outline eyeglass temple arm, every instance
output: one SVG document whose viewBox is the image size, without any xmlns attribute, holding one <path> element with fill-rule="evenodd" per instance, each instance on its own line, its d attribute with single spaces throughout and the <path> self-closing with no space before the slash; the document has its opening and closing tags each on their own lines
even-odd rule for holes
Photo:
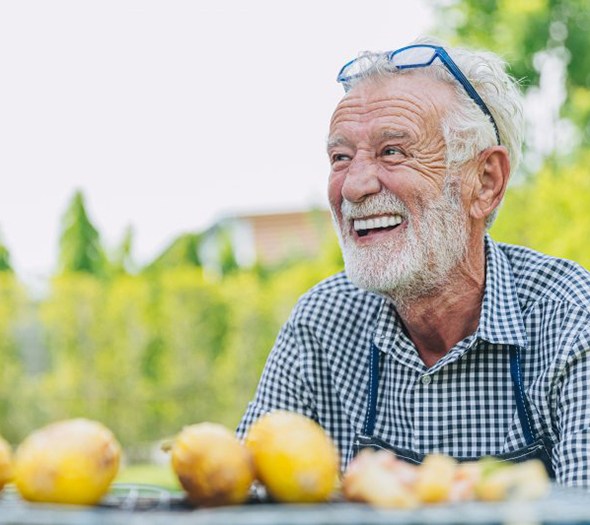
<svg viewBox="0 0 590 525">
<path fill-rule="evenodd" d="M 485 103 L 471 84 L 471 83 L 444 49 L 445 48 L 437 48 L 436 53 L 442 61 L 455 77 L 462 85 L 469 95 L 476 103 L 480 108 L 490 119 L 493 125 L 498 145 L 501 144 L 499 132 L 496 121 Z"/>
</svg>

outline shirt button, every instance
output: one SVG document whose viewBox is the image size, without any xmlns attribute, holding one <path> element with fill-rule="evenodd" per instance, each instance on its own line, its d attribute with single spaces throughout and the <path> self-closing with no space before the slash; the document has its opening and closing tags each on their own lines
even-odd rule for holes
<svg viewBox="0 0 590 525">
<path fill-rule="evenodd" d="M 420 380 L 423 385 L 428 385 L 431 383 L 432 379 L 433 378 L 429 375 L 424 375 L 422 376 L 421 376 Z"/>
</svg>

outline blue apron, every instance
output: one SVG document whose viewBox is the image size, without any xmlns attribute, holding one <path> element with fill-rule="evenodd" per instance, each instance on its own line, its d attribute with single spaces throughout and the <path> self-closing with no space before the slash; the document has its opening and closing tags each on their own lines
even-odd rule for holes
<svg viewBox="0 0 590 525">
<path fill-rule="evenodd" d="M 551 450 L 552 446 L 548 439 L 536 436 L 531 424 L 530 410 L 524 389 L 520 372 L 520 347 L 510 346 L 510 371 L 514 392 L 518 417 L 522 428 L 526 443 L 524 447 L 509 453 L 499 454 L 491 457 L 505 461 L 520 462 L 532 459 L 538 459 L 543 463 L 551 479 L 555 478 L 551 460 Z M 381 449 L 392 451 L 397 457 L 413 464 L 420 464 L 425 459 L 425 454 L 391 445 L 373 435 L 375 424 L 379 374 L 380 351 L 374 343 L 371 346 L 369 387 L 367 409 L 363 427 L 363 433 L 356 435 L 353 444 L 353 454 L 355 455 L 364 448 Z M 480 458 L 468 458 L 458 457 L 457 461 L 473 461 Z"/>
</svg>

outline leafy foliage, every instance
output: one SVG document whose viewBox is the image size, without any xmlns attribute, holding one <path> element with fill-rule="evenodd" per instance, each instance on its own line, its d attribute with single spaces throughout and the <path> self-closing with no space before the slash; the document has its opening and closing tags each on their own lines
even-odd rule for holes
<svg viewBox="0 0 590 525">
<path fill-rule="evenodd" d="M 0 272 L 13 272 L 12 266 L 10 260 L 10 254 L 8 249 L 2 244 L 0 244 Z"/>
<path fill-rule="evenodd" d="M 582 143 L 590 145 L 590 130 L 587 126 L 590 115 L 590 55 L 587 51 L 590 47 L 590 11 L 587 0 L 524 0 L 520 1 L 500 0 L 429 0 L 436 10 L 438 33 L 453 42 L 494 51 L 507 59 L 514 77 L 523 80 L 523 87 L 527 89 L 539 85 L 540 73 L 538 58 L 541 52 L 556 52 L 566 64 L 568 97 L 562 110 L 562 115 L 572 120 L 580 128 Z"/>
<path fill-rule="evenodd" d="M 111 271 L 116 274 L 125 273 L 132 273 L 135 269 L 135 264 L 133 260 L 133 255 L 134 229 L 129 225 L 125 230 L 123 237 L 112 258 L 111 267 Z"/>
<path fill-rule="evenodd" d="M 533 178 L 522 184 L 510 189 L 505 199 L 505 203 L 492 230 L 493 237 L 506 242 L 528 246 L 552 255 L 572 259 L 590 269 L 590 253 L 586 246 L 585 240 L 590 238 L 590 179 L 588 175 L 587 165 L 590 160 L 590 151 L 581 151 L 576 162 L 566 165 L 557 166 L 551 161 Z"/>
<path fill-rule="evenodd" d="M 159 271 L 171 268 L 182 267 L 186 266 L 193 267 L 200 267 L 201 263 L 199 255 L 199 247 L 201 239 L 200 234 L 188 233 L 179 236 L 152 262 L 145 267 L 143 271 Z"/>
<path fill-rule="evenodd" d="M 254 271 L 237 270 L 223 281 L 207 282 L 200 268 L 185 267 L 168 269 L 159 273 L 119 274 L 108 280 L 90 274 L 70 272 L 53 278 L 50 295 L 34 310 L 40 314 L 29 321 L 42 329 L 35 353 L 28 356 L 36 362 L 41 355 L 43 366 L 32 368 L 12 332 L 17 321 L 15 305 L 24 302 L 15 279 L 0 279 L 0 295 L 6 312 L 0 320 L 3 372 L 0 394 L 0 433 L 16 442 L 32 429 L 53 420 L 81 416 L 99 419 L 112 428 L 125 446 L 152 442 L 175 433 L 185 425 L 208 419 L 235 425 L 257 383 L 261 369 L 279 328 L 296 300 L 308 287 L 335 269 L 307 262 L 261 279 Z"/>
<path fill-rule="evenodd" d="M 62 220 L 62 232 L 60 238 L 60 253 L 59 268 L 62 273 L 71 272 L 81 272 L 96 275 L 104 275 L 107 269 L 106 258 L 100 240 L 100 236 L 97 230 L 91 222 L 86 211 L 83 195 L 79 190 L 74 196 Z"/>
<path fill-rule="evenodd" d="M 10 272 L 0 272 L 0 420 L 2 424 L 1 432 L 5 438 L 10 440 L 20 436 L 26 424 L 22 416 L 22 406 L 18 403 L 19 397 L 19 392 L 22 387 L 21 379 L 26 372 L 23 360 L 23 354 L 29 349 L 30 335 L 25 317 L 26 299 L 24 290 L 17 280 L 14 274 Z"/>
</svg>

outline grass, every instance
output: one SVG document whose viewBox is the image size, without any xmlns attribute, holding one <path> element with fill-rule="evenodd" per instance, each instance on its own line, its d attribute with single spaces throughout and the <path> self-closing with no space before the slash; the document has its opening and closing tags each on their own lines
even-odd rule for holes
<svg viewBox="0 0 590 525">
<path fill-rule="evenodd" d="M 132 483 L 156 485 L 171 490 L 179 490 L 180 486 L 176 477 L 170 465 L 140 464 L 135 464 L 122 467 L 114 483 Z"/>
</svg>

